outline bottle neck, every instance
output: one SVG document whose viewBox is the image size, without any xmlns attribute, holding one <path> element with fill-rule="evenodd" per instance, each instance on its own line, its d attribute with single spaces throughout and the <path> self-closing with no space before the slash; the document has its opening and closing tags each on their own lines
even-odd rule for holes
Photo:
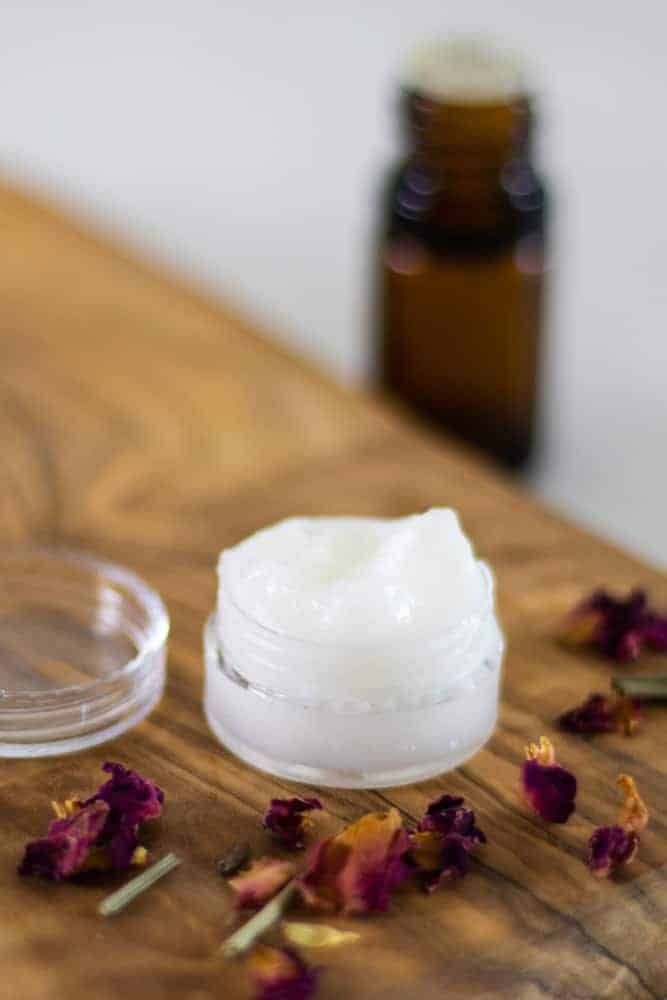
<svg viewBox="0 0 667 1000">
<path fill-rule="evenodd" d="M 403 95 L 403 117 L 407 127 L 410 170 L 416 183 L 430 189 L 430 216 L 446 218 L 449 227 L 468 230 L 491 227 L 501 224 L 506 208 L 502 185 L 508 172 L 528 163 L 530 158 L 533 117 L 530 101 L 524 97 L 493 103 L 448 103 L 436 100 L 413 91 Z"/>
<path fill-rule="evenodd" d="M 449 173 L 498 173 L 511 161 L 530 158 L 533 117 L 531 102 L 525 97 L 494 103 L 445 103 L 415 92 L 406 92 L 403 97 L 403 117 L 407 124 L 408 141 L 414 157 L 434 169 Z"/>
</svg>

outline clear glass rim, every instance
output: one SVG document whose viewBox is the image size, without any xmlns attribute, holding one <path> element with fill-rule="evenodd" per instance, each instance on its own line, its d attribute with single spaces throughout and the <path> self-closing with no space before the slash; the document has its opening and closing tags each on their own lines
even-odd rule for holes
<svg viewBox="0 0 667 1000">
<path fill-rule="evenodd" d="M 405 688 L 379 687 L 349 695 L 331 694 L 309 698 L 291 691 L 282 691 L 250 680 L 225 658 L 217 633 L 216 609 L 214 609 L 204 624 L 203 635 L 206 671 L 219 670 L 228 681 L 266 700 L 284 703 L 293 707 L 306 708 L 316 708 L 333 711 L 338 715 L 356 716 L 362 714 L 360 708 L 350 706 L 364 704 L 363 714 L 386 714 L 390 712 L 408 712 L 435 707 L 456 697 L 461 684 L 466 682 L 489 662 L 487 658 L 451 680 L 449 684 L 430 693 L 425 693 L 415 702 L 404 702 Z M 494 674 L 500 671 L 505 650 L 505 640 L 498 621 L 493 619 L 497 640 L 490 652 L 492 659 L 497 659 L 497 664 L 493 669 Z M 389 707 L 381 701 L 396 698 L 403 703 Z M 370 700 L 380 698 L 380 703 Z M 205 693 L 205 703 L 208 697 Z"/>
<path fill-rule="evenodd" d="M 158 593 L 140 577 L 129 569 L 86 552 L 67 547 L 20 545 L 0 546 L 0 562 L 21 561 L 36 557 L 48 560 L 56 564 L 60 562 L 104 575 L 110 580 L 125 587 L 146 611 L 149 622 L 146 637 L 134 656 L 120 667 L 102 677 L 86 682 L 51 688 L 47 691 L 0 688 L 0 708 L 3 701 L 20 700 L 40 706 L 43 711 L 51 707 L 56 711 L 62 710 L 62 699 L 73 696 L 81 696 L 75 700 L 86 701 L 95 697 L 95 693 L 121 679 L 130 677 L 143 666 L 148 659 L 165 645 L 169 633 L 170 621 L 166 606 Z"/>
</svg>

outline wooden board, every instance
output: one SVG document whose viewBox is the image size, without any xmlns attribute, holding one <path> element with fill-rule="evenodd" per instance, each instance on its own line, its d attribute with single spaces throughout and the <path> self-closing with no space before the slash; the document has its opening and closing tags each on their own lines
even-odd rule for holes
<svg viewBox="0 0 667 1000">
<path fill-rule="evenodd" d="M 581 779 L 577 813 L 565 827 L 546 827 L 526 811 L 516 794 L 524 743 L 552 730 L 553 716 L 608 681 L 609 667 L 595 659 L 566 653 L 553 642 L 553 624 L 580 594 L 599 582 L 622 589 L 641 581 L 667 606 L 667 581 L 658 573 L 553 516 L 466 453 L 418 431 L 381 404 L 344 391 L 265 342 L 229 311 L 136 263 L 35 202 L 4 189 L 0 193 L 0 530 L 3 541 L 64 542 L 121 561 L 145 576 L 165 596 L 172 618 L 167 695 L 148 721 L 108 746 L 63 759 L 1 762 L 0 910 L 3 1000 L 138 1000 L 240 998 L 249 995 L 242 973 L 212 956 L 234 921 L 230 893 L 213 866 L 232 839 L 247 838 L 259 854 L 270 847 L 258 820 L 270 797 L 296 789 L 242 765 L 212 740 L 201 712 L 201 627 L 214 602 L 216 552 L 263 524 L 293 513 L 358 513 L 398 515 L 438 503 L 457 506 L 481 553 L 497 570 L 500 610 L 509 641 L 500 725 L 490 744 L 467 765 L 441 779 L 388 792 L 323 792 L 326 831 L 392 801 L 411 820 L 443 789 L 466 795 L 490 839 L 469 876 L 429 897 L 407 888 L 381 918 L 333 922 L 360 928 L 363 943 L 309 956 L 326 967 L 319 995 L 325 1000 L 346 996 L 374 1000 L 456 998 L 657 998 L 667 996 L 665 920 L 667 916 L 667 709 L 652 708 L 638 737 L 556 738 L 561 758 Z M 96 785 L 104 759 L 118 759 L 154 778 L 166 790 L 167 806 L 150 844 L 156 855 L 174 849 L 186 864 L 113 921 L 95 917 L 95 906 L 110 884 L 56 885 L 15 876 L 23 844 L 46 827 L 50 800 Z M 614 882 L 593 879 L 581 861 L 592 827 L 610 821 L 617 808 L 614 780 L 620 769 L 635 775 L 653 813 L 637 862 Z"/>
</svg>

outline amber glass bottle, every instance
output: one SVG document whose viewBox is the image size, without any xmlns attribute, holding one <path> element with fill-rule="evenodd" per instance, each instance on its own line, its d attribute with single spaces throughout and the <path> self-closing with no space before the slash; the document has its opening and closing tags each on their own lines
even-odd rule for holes
<svg viewBox="0 0 667 1000">
<path fill-rule="evenodd" d="M 381 369 L 385 385 L 426 415 L 512 466 L 523 464 L 533 448 L 544 266 L 545 193 L 530 160 L 533 113 L 530 99 L 520 86 L 500 76 L 495 93 L 488 71 L 482 87 L 457 89 L 447 77 L 443 93 L 426 92 L 413 84 L 405 90 L 400 103 L 408 138 L 408 154 L 392 177 L 385 203 L 381 255 Z"/>
</svg>

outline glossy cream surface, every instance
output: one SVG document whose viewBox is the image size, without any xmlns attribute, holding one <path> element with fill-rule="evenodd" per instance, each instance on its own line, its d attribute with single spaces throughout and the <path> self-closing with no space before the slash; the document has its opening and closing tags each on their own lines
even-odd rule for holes
<svg viewBox="0 0 667 1000">
<path fill-rule="evenodd" d="M 444 507 L 401 518 L 323 517 L 291 518 L 259 531 L 222 553 L 219 563 L 220 607 L 227 600 L 262 626 L 293 637 L 322 642 L 360 644 L 433 635 L 475 613 L 483 596 L 484 582 L 471 545 L 462 530 L 456 513 Z"/>
</svg>

